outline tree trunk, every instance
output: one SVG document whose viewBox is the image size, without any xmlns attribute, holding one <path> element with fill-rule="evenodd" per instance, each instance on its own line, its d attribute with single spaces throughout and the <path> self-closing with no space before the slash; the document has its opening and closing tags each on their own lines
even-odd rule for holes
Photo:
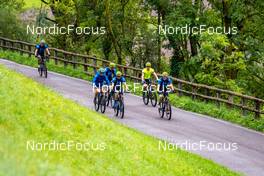
<svg viewBox="0 0 264 176">
<path fill-rule="evenodd" d="M 118 59 L 118 64 L 122 64 L 122 58 L 121 45 L 120 47 L 115 37 L 112 29 L 111 18 L 109 6 L 109 0 L 105 0 L 105 7 L 106 17 L 107 29 L 109 36 L 110 37 L 112 42 L 115 49 L 116 54 Z"/>
</svg>

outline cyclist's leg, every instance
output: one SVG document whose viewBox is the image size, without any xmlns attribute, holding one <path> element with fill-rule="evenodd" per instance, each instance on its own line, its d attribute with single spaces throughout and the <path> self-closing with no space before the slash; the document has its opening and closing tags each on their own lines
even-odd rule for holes
<svg viewBox="0 0 264 176">
<path fill-rule="evenodd" d="M 95 85 L 94 90 L 93 89 L 95 97 L 97 97 L 97 96 L 100 92 L 100 87 L 99 89 L 97 85 Z"/>
<path fill-rule="evenodd" d="M 113 108 L 116 108 L 117 107 L 118 99 L 118 95 L 119 93 L 118 92 L 114 92 L 114 103 Z"/>
<path fill-rule="evenodd" d="M 144 89 L 142 90 L 146 91 L 147 90 L 148 92 L 147 87 L 148 87 L 150 83 L 150 79 L 145 79 L 145 81 L 143 85 L 143 87 Z"/>
<path fill-rule="evenodd" d="M 159 98 L 158 103 L 159 105 L 163 102 L 164 98 L 163 93 L 160 93 L 159 91 Z"/>
</svg>

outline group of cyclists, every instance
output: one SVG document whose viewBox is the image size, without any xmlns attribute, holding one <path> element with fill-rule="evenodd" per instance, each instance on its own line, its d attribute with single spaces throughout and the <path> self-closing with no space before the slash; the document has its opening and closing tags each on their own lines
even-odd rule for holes
<svg viewBox="0 0 264 176">
<path fill-rule="evenodd" d="M 127 86 L 125 77 L 123 76 L 122 72 L 118 71 L 117 72 L 116 66 L 114 63 L 110 63 L 108 67 L 104 68 L 100 68 L 98 72 L 96 74 L 93 79 L 93 83 L 94 87 L 95 97 L 102 91 L 102 87 L 105 85 L 109 87 L 111 92 L 110 95 L 114 95 L 114 100 L 113 108 L 116 108 L 116 101 L 117 97 L 116 93 L 120 93 L 123 94 L 124 90 L 128 90 L 128 86 Z M 159 101 L 158 99 L 159 105 L 163 100 L 164 96 L 167 96 L 169 92 L 175 91 L 171 80 L 167 72 L 163 72 L 161 78 L 159 78 L 152 67 L 150 62 L 146 62 L 146 66 L 142 71 L 142 75 L 141 80 L 142 78 L 143 91 L 147 89 L 148 86 L 152 85 L 152 81 L 151 79 L 153 76 L 156 80 L 158 85 L 157 90 L 157 91 L 159 95 Z"/>
<path fill-rule="evenodd" d="M 124 95 L 122 94 L 126 91 L 123 90 L 128 90 L 128 87 L 126 83 L 126 79 L 122 73 L 123 72 L 117 71 L 115 63 L 110 63 L 108 67 L 102 68 L 99 69 L 95 75 L 93 79 L 94 93 L 94 100 L 97 96 L 99 92 L 100 94 L 102 91 L 103 86 L 109 87 L 107 91 L 111 94 L 108 94 L 113 97 L 114 101 L 113 105 L 112 106 L 115 110 L 116 106 L 116 102 L 119 94 Z M 167 72 L 163 72 L 161 77 L 159 79 L 155 71 L 152 67 L 150 62 L 147 62 L 144 69 L 142 70 L 142 74 L 141 78 L 143 87 L 143 91 L 153 84 L 152 79 L 152 77 L 154 77 L 158 85 L 156 90 L 158 93 L 159 97 L 158 101 L 159 105 L 163 102 L 164 96 L 168 96 L 168 93 L 174 91 L 174 88 L 171 80 Z M 47 45 L 44 40 L 41 40 L 40 44 L 36 45 L 35 56 L 39 59 L 39 65 L 42 59 L 40 58 L 44 58 L 44 55 L 50 56 L 50 52 Z"/>
</svg>

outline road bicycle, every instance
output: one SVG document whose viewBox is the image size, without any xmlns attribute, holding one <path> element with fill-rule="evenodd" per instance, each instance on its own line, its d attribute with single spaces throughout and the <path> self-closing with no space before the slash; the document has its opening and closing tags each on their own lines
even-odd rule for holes
<svg viewBox="0 0 264 176">
<path fill-rule="evenodd" d="M 150 100 L 152 106 L 155 107 L 156 107 L 157 103 L 157 96 L 156 91 L 152 88 L 153 86 L 150 81 L 148 84 L 147 82 L 147 90 L 144 90 L 143 92 L 143 96 L 142 94 L 143 101 L 145 105 L 149 105 L 148 104 Z"/>
<path fill-rule="evenodd" d="M 96 111 L 99 111 L 100 108 L 101 113 L 105 113 L 106 109 L 107 96 L 106 95 L 107 92 L 104 92 L 101 90 L 94 99 L 94 106 Z"/>
<path fill-rule="evenodd" d="M 112 91 L 111 93 L 109 89 L 106 94 L 106 98 L 107 102 L 106 100 L 106 105 L 112 107 L 113 103 L 112 102 L 113 98 L 113 94 Z"/>
<path fill-rule="evenodd" d="M 123 93 L 119 92 L 117 92 L 118 96 L 117 94 L 117 100 L 115 101 L 113 97 L 112 100 L 114 107 L 113 106 L 115 114 L 116 117 L 120 117 L 122 120 L 124 117 L 124 113 L 125 109 L 124 100 Z M 115 96 L 114 94 L 113 96 Z"/>
<path fill-rule="evenodd" d="M 47 57 L 43 56 L 38 56 L 38 60 L 39 64 L 38 70 L 40 77 L 44 76 L 46 79 L 48 76 L 48 70 L 46 64 L 47 60 L 48 62 L 48 57 L 46 56 Z"/>
<path fill-rule="evenodd" d="M 163 94 L 163 98 L 162 102 L 160 102 L 158 110 L 159 112 L 160 118 L 164 118 L 164 117 L 168 119 L 169 120 L 171 120 L 172 112 L 171 106 L 168 96 L 169 94 L 165 92 Z"/>
</svg>

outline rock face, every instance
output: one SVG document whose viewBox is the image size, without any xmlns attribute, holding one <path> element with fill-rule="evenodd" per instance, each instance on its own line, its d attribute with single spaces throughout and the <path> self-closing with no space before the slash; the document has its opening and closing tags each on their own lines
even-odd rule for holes
<svg viewBox="0 0 264 176">
<path fill-rule="evenodd" d="M 36 18 L 39 12 L 39 10 L 34 8 L 30 9 L 29 9 L 25 11 L 20 14 L 20 18 L 23 22 L 28 23 L 32 23 L 36 21 Z"/>
</svg>

